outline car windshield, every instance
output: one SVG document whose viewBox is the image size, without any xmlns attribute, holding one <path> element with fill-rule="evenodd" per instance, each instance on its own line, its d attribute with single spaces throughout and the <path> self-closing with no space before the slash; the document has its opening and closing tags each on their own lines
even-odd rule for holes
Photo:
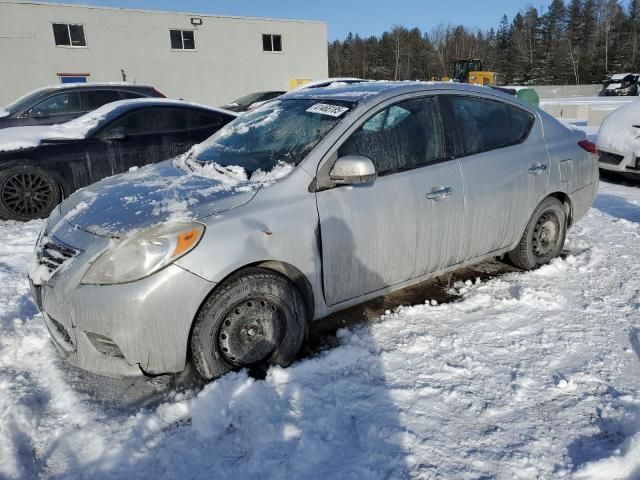
<svg viewBox="0 0 640 480">
<path fill-rule="evenodd" d="M 268 172 L 281 163 L 298 165 L 305 157 L 334 127 L 353 106 L 353 102 L 308 100 L 274 100 L 234 120 L 198 147 L 194 154 L 194 159 L 199 163 L 214 163 L 223 167 L 236 166 L 242 167 L 249 176 L 257 170 Z"/>
<path fill-rule="evenodd" d="M 10 115 L 20 111 L 27 107 L 32 103 L 33 99 L 42 94 L 44 90 L 37 90 L 28 93 L 11 103 L 0 108 L 2 110 L 6 111 Z"/>
</svg>

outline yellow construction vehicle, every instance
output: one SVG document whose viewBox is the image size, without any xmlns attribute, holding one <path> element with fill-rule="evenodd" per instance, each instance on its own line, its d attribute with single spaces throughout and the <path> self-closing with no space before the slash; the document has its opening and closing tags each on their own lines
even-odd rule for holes
<svg viewBox="0 0 640 480">
<path fill-rule="evenodd" d="M 452 65 L 453 75 L 453 80 L 462 83 L 467 83 L 481 85 L 497 85 L 498 76 L 497 72 L 484 71 L 482 60 L 476 59 L 455 60 Z"/>
</svg>

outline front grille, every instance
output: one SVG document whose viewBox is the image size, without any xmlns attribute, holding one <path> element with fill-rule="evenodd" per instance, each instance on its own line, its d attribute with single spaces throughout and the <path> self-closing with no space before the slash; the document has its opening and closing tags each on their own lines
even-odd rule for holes
<svg viewBox="0 0 640 480">
<path fill-rule="evenodd" d="M 63 264 L 76 256 L 79 252 L 76 250 L 67 246 L 52 242 L 53 241 L 49 241 L 43 245 L 39 257 L 39 261 L 51 274 L 58 270 Z"/>
<path fill-rule="evenodd" d="M 599 162 L 614 165 L 619 165 L 625 157 L 623 155 L 619 155 L 599 150 Z"/>
</svg>

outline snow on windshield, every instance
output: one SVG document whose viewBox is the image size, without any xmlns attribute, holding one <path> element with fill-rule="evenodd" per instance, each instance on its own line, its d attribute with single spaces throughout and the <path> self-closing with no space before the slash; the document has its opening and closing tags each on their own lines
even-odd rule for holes
<svg viewBox="0 0 640 480">
<path fill-rule="evenodd" d="M 333 100 L 329 103 L 313 99 L 289 99 L 272 101 L 238 118 L 224 127 L 205 142 L 194 149 L 193 154 L 189 159 L 189 165 L 215 163 L 218 167 L 243 167 L 249 179 L 256 171 L 269 172 L 281 164 L 298 165 L 316 145 L 334 128 L 353 106 L 351 102 Z"/>
<path fill-rule="evenodd" d="M 10 113 L 6 108 L 2 107 L 0 107 L 0 118 L 2 118 L 8 116 Z"/>
</svg>

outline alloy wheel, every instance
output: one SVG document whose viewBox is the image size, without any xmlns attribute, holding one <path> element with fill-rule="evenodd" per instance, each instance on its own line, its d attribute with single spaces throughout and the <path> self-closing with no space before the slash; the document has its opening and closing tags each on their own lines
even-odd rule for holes
<svg viewBox="0 0 640 480">
<path fill-rule="evenodd" d="M 7 179 L 2 186 L 0 194 L 0 198 L 5 208 L 16 215 L 36 218 L 46 211 L 50 206 L 53 199 L 54 193 L 52 184 L 44 175 L 33 172 L 24 172 L 12 176 Z"/>
</svg>

